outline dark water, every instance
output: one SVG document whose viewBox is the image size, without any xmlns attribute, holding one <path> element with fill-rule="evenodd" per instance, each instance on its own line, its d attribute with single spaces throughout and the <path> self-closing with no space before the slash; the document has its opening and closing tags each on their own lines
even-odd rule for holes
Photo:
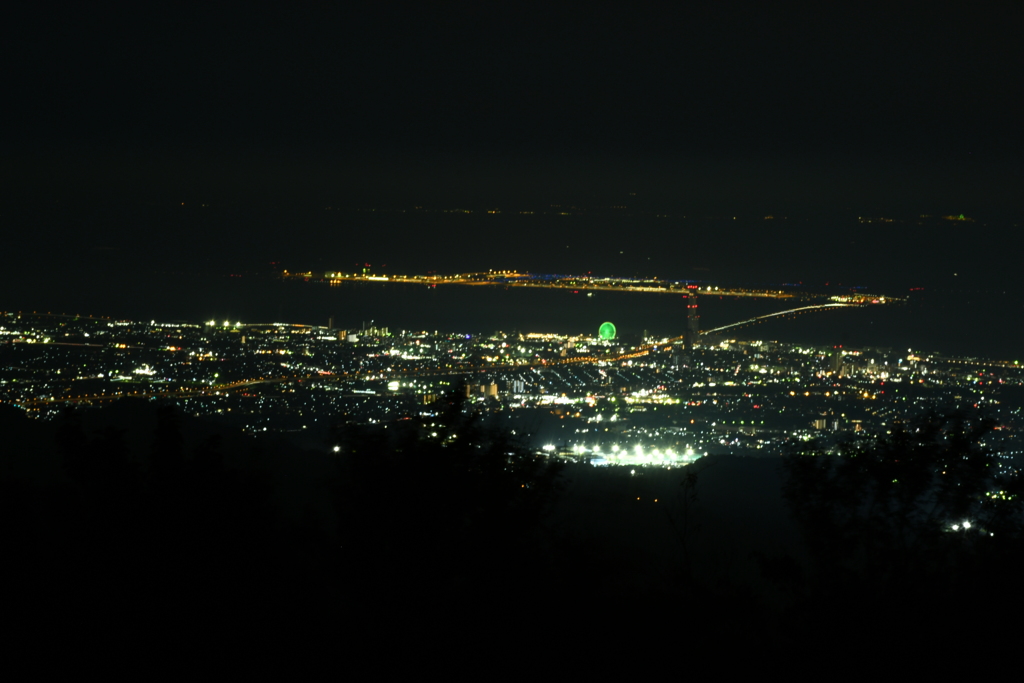
<svg viewBox="0 0 1024 683">
<path fill-rule="evenodd" d="M 597 292 L 591 297 L 564 291 L 455 287 L 431 289 L 411 285 L 287 283 L 269 277 L 273 260 L 278 268 L 347 270 L 366 262 L 379 273 L 463 272 L 488 269 L 696 279 L 725 284 L 860 285 L 869 291 L 911 297 L 906 305 L 829 311 L 767 322 L 730 333 L 738 337 L 853 346 L 877 346 L 1017 359 L 1024 325 L 1024 291 L 1015 278 L 1022 239 L 1011 224 L 863 224 L 849 217 L 772 221 L 751 217 L 742 220 L 638 217 L 337 212 L 305 207 L 259 211 L 242 207 L 187 210 L 132 206 L 73 207 L 24 207 L 6 217 L 16 229 L 5 236 L 6 249 L 0 256 L 0 310 L 55 311 L 138 319 L 280 321 L 325 324 L 332 315 L 339 327 L 357 327 L 370 322 L 393 329 L 593 333 L 608 319 L 624 334 L 678 335 L 684 327 L 684 299 L 675 295 Z M 751 301 L 701 297 L 701 327 L 707 329 L 792 306 L 780 301 Z"/>
<path fill-rule="evenodd" d="M 566 291 L 443 286 L 434 289 L 404 284 L 354 283 L 332 286 L 318 282 L 289 282 L 251 277 L 195 276 L 137 278 L 130 282 L 98 274 L 86 280 L 74 282 L 54 295 L 45 288 L 27 287 L 20 299 L 20 310 L 56 311 L 141 319 L 204 321 L 210 319 L 249 322 L 292 322 L 326 325 L 332 315 L 337 327 L 349 329 L 373 324 L 393 330 L 433 330 L 488 334 L 495 331 L 547 332 L 573 334 L 596 334 L 601 322 L 612 321 L 621 335 L 679 335 L 685 327 L 685 300 L 679 295 L 617 292 L 573 293 Z M 939 292 L 914 296 L 907 304 L 830 310 L 771 320 L 730 331 L 728 337 L 861 347 L 868 346 L 1013 359 L 1018 355 L 1020 317 L 1005 314 L 1021 307 L 1001 297 Z M 700 298 L 701 328 L 708 329 L 799 305 L 779 300 L 754 301 L 706 296 Z"/>
</svg>

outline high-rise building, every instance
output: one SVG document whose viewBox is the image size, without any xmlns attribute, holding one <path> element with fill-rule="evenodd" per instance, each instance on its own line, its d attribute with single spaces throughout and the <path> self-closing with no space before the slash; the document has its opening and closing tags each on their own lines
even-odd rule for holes
<svg viewBox="0 0 1024 683">
<path fill-rule="evenodd" d="M 699 318 L 697 296 L 697 285 L 687 285 L 688 290 L 687 299 L 687 314 L 686 329 L 684 335 L 684 347 L 686 351 L 690 351 L 694 348 L 698 341 L 699 333 Z"/>
<path fill-rule="evenodd" d="M 834 348 L 829 357 L 829 368 L 832 373 L 838 375 L 841 373 L 843 356 L 841 350 Z"/>
</svg>

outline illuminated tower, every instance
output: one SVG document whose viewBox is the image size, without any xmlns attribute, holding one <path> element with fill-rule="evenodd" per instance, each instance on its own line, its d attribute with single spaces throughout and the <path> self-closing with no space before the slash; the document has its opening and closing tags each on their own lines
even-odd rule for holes
<svg viewBox="0 0 1024 683">
<path fill-rule="evenodd" d="M 691 351 L 694 347 L 698 340 L 699 334 L 699 318 L 697 298 L 697 285 L 687 285 L 688 290 L 687 307 L 687 322 L 684 337 L 684 347 L 687 352 Z"/>
</svg>

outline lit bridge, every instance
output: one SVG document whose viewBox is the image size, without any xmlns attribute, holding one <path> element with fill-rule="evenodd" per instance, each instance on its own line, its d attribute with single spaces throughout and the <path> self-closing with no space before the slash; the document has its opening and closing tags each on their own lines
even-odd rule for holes
<svg viewBox="0 0 1024 683">
<path fill-rule="evenodd" d="M 762 322 L 772 318 L 784 316 L 791 316 L 808 312 L 862 305 L 853 303 L 829 303 L 824 304 L 805 306 L 771 313 L 759 316 L 707 330 L 701 330 L 701 334 L 715 334 L 730 329 L 742 327 Z"/>
</svg>

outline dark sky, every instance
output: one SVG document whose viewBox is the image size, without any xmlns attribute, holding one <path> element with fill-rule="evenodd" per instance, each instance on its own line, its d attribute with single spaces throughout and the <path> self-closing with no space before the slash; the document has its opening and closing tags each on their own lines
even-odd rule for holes
<svg viewBox="0 0 1024 683">
<path fill-rule="evenodd" d="M 176 3 L 28 10 L 5 20 L 5 174 L 17 192 L 178 193 L 345 196 L 374 194 L 412 201 L 435 195 L 530 193 L 637 185 L 673 201 L 712 196 L 723 201 L 774 201 L 953 203 L 1013 210 L 1021 193 L 1022 137 L 1015 103 L 1022 100 L 1022 13 L 1010 2 L 950 10 L 865 12 L 861 3 L 803 13 L 694 3 L 635 9 L 623 3 L 570 11 L 375 7 L 367 10 L 294 8 L 281 5 L 189 12 Z"/>
</svg>

